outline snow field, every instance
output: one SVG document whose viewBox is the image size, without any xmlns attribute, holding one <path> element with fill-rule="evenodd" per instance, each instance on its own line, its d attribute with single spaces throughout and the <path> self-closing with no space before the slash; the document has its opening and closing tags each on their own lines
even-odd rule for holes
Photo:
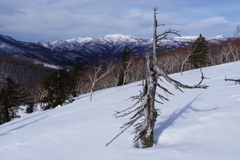
<svg viewBox="0 0 240 160">
<path fill-rule="evenodd" d="M 0 160 L 81 160 L 147 160 L 145 159 L 157 160 L 161 159 L 166 160 L 235 160 L 240 159 L 240 143 L 239 139 L 240 131 L 239 124 L 240 126 L 240 85 L 233 82 L 224 82 L 225 75 L 229 78 L 240 78 L 240 61 L 202 69 L 204 76 L 210 78 L 203 81 L 203 84 L 211 86 L 207 89 L 196 89 L 192 90 L 186 89 L 182 93 L 166 82 L 160 84 L 168 88 L 175 96 L 168 95 L 169 101 L 165 101 L 163 105 L 156 103 L 156 107 L 161 110 L 161 114 L 158 118 L 155 127 L 154 134 L 155 144 L 152 148 L 144 149 L 135 148 L 132 140 L 134 136 L 132 133 L 134 128 L 130 128 L 106 148 L 105 145 L 122 130 L 118 129 L 122 124 L 128 121 L 129 117 L 117 118 L 112 116 L 116 111 L 120 111 L 134 104 L 134 101 L 127 98 L 138 94 L 141 89 L 140 82 L 129 84 L 125 86 L 98 91 L 93 94 L 93 101 L 89 101 L 90 98 L 88 94 L 82 95 L 73 103 L 50 110 L 46 111 L 40 111 L 30 114 L 0 126 Z M 180 73 L 169 75 L 173 78 L 185 84 L 196 84 L 200 80 L 201 74 L 199 70 L 193 70 L 184 73 L 182 77 Z"/>
</svg>

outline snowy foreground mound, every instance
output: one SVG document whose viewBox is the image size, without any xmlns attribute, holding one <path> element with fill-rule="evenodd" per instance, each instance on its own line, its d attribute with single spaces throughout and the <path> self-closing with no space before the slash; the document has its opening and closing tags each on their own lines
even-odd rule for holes
<svg viewBox="0 0 240 160">
<path fill-rule="evenodd" d="M 224 82 L 225 75 L 229 78 L 237 79 L 240 78 L 240 62 L 231 63 L 202 69 L 204 74 L 208 78 L 202 83 L 211 86 L 207 89 L 184 90 L 185 94 L 180 92 L 170 85 L 165 85 L 176 95 L 167 97 L 171 100 L 163 105 L 157 104 L 157 108 L 161 109 L 161 116 L 158 117 L 155 128 L 155 143 L 154 147 L 146 149 L 137 149 L 132 142 L 133 135 L 131 133 L 134 128 L 130 128 L 111 144 L 107 147 L 104 146 L 120 131 L 119 127 L 125 122 L 127 122 L 129 117 L 119 118 L 115 119 L 112 115 L 116 112 L 131 106 L 134 102 L 127 99 L 131 96 L 137 95 L 142 87 L 138 86 L 141 82 L 134 83 L 121 87 L 102 90 L 94 93 L 92 102 L 89 101 L 89 95 L 82 95 L 73 103 L 52 110 L 36 112 L 0 126 L 0 159 L 3 160 L 240 160 L 240 85 L 235 85 L 235 82 Z M 185 72 L 182 77 L 180 73 L 171 75 L 170 76 L 186 84 L 196 84 L 200 79 L 201 73 L 197 70 Z"/>
</svg>

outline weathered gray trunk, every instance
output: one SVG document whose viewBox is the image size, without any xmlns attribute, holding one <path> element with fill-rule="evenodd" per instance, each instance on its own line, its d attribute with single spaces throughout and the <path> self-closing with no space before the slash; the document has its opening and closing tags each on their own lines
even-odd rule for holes
<svg viewBox="0 0 240 160">
<path fill-rule="evenodd" d="M 153 46 L 153 54 L 151 57 L 147 54 L 147 75 L 145 81 L 143 81 L 143 90 L 139 96 L 134 96 L 130 98 L 137 99 L 137 102 L 132 106 L 120 112 L 116 112 L 115 117 L 122 117 L 134 113 L 129 122 L 123 124 L 121 128 L 125 128 L 108 143 L 107 142 L 106 147 L 126 130 L 130 127 L 135 124 L 135 129 L 134 133 L 136 133 L 134 138 L 134 142 L 138 142 L 138 148 L 148 148 L 153 146 L 154 142 L 154 126 L 158 115 L 157 110 L 155 107 L 155 102 L 162 103 L 155 99 L 156 94 L 162 101 L 169 99 L 156 92 L 157 86 L 165 92 L 165 93 L 174 95 L 158 83 L 158 79 L 160 76 L 164 78 L 171 84 L 181 91 L 183 91 L 178 87 L 191 89 L 194 88 L 205 88 L 209 87 L 205 85 L 200 85 L 205 78 L 202 73 L 201 81 L 197 85 L 191 86 L 185 85 L 173 79 L 166 74 L 162 69 L 157 66 L 157 58 L 156 53 L 157 55 L 156 49 L 162 47 L 157 45 L 157 42 L 165 38 L 169 33 L 178 35 L 179 37 L 178 31 L 172 30 L 170 29 L 159 35 L 157 35 L 157 27 L 161 25 L 157 25 L 156 14 L 157 8 L 154 8 L 154 23 Z M 143 122 L 135 123 L 142 118 L 143 116 L 144 118 Z M 142 105 L 136 106 L 139 102 Z"/>
<path fill-rule="evenodd" d="M 141 148 L 148 148 L 153 146 L 154 142 L 153 131 L 156 120 L 157 114 L 156 112 L 153 112 L 149 114 L 149 117 L 147 117 L 149 127 L 148 127 L 140 133 L 139 146 Z"/>
<path fill-rule="evenodd" d="M 154 24 L 153 43 L 153 55 L 150 60 L 148 57 L 147 60 L 147 81 L 146 85 L 147 95 L 147 104 L 145 109 L 144 110 L 144 115 L 145 119 L 143 123 L 146 123 L 141 125 L 144 127 L 140 133 L 139 143 L 139 147 L 143 148 L 147 148 L 152 147 L 154 143 L 153 132 L 157 116 L 157 112 L 155 108 L 155 98 L 157 83 L 158 77 L 155 72 L 154 69 L 154 65 L 157 65 L 157 59 L 156 54 L 157 42 L 156 37 L 157 39 L 157 26 L 156 13 L 157 15 L 155 8 L 154 9 Z"/>
<path fill-rule="evenodd" d="M 157 116 L 157 112 L 155 108 L 155 99 L 156 83 L 149 83 L 152 85 L 148 85 L 148 91 L 149 93 L 147 99 L 147 105 L 145 109 L 144 110 L 144 115 L 145 119 L 142 125 L 143 125 L 144 129 L 140 132 L 139 145 L 140 148 L 147 148 L 152 147 L 154 143 L 154 139 L 153 134 L 155 124 Z M 149 81 L 155 81 L 157 77 L 156 77 L 153 75 L 151 75 L 148 80 Z"/>
<path fill-rule="evenodd" d="M 139 142 L 139 147 L 142 148 L 147 148 L 152 147 L 154 143 L 154 139 L 153 134 L 155 124 L 157 116 L 157 112 L 155 108 L 155 98 L 157 83 L 158 77 L 155 72 L 154 70 L 154 66 L 157 61 L 154 60 L 154 58 L 152 59 L 147 58 L 147 77 L 145 86 L 147 93 L 147 104 L 144 109 L 144 121 L 142 125 L 142 130 L 139 135 L 140 135 Z"/>
</svg>

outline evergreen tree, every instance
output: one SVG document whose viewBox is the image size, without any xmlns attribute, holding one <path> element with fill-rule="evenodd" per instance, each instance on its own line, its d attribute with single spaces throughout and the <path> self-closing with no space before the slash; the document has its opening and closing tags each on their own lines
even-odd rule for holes
<svg viewBox="0 0 240 160">
<path fill-rule="evenodd" d="M 70 72 L 70 78 L 72 79 L 71 84 L 72 91 L 71 95 L 72 93 L 73 97 L 75 97 L 79 95 L 79 91 L 75 89 L 77 87 L 75 87 L 77 84 L 77 82 L 80 76 L 83 76 L 83 67 L 81 63 L 84 60 L 80 57 L 78 57 L 77 59 L 76 57 L 76 61 L 75 64 L 73 68 Z"/>
<path fill-rule="evenodd" d="M 72 94 L 74 85 L 71 83 L 74 81 L 72 81 L 70 72 L 65 69 L 60 69 L 56 71 L 52 74 L 53 75 L 48 76 L 46 80 L 43 83 L 44 88 L 47 90 L 48 94 L 48 95 L 41 100 L 41 102 L 46 103 L 47 103 L 47 106 L 43 109 L 48 109 L 58 107 L 56 106 L 61 105 L 67 100 L 68 100 L 71 102 L 73 101 Z"/>
<path fill-rule="evenodd" d="M 5 86 L 2 90 L 1 88 L 0 97 L 0 124 L 2 124 L 11 121 L 12 119 L 20 117 L 17 113 L 20 105 L 24 105 L 28 103 L 32 99 L 27 99 L 27 95 L 24 93 L 25 89 L 23 87 L 22 90 L 16 82 L 15 84 L 15 81 L 7 77 Z"/>
<path fill-rule="evenodd" d="M 209 64 L 210 64 L 210 60 L 208 56 L 209 55 L 209 51 L 207 42 L 204 37 L 203 38 L 201 34 L 200 34 L 198 38 L 195 41 L 192 47 L 192 50 L 188 58 L 187 63 L 189 63 L 193 65 L 195 69 L 203 67 Z"/>
<path fill-rule="evenodd" d="M 27 106 L 25 113 L 29 113 L 28 114 L 33 112 L 35 108 L 34 107 L 34 103 L 28 103 Z"/>
<path fill-rule="evenodd" d="M 122 57 L 121 58 L 121 68 L 122 68 L 119 75 L 118 79 L 118 83 L 117 86 L 125 85 L 127 83 L 124 81 L 124 77 L 125 77 L 127 73 L 126 74 L 127 70 L 127 62 L 129 59 L 133 54 L 130 50 L 131 49 L 127 46 L 125 46 Z"/>
</svg>

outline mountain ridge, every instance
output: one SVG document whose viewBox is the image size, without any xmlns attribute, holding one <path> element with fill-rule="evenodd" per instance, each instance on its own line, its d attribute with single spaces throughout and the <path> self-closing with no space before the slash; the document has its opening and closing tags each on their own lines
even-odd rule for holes
<svg viewBox="0 0 240 160">
<path fill-rule="evenodd" d="M 130 47 L 132 52 L 137 55 L 141 55 L 152 51 L 152 39 L 147 39 L 137 38 L 130 35 L 114 34 L 109 34 L 103 37 L 97 38 L 85 37 L 87 38 L 76 37 L 71 39 L 63 40 L 58 40 L 50 42 L 46 41 L 42 41 L 28 42 L 18 41 L 13 38 L 9 36 L 5 36 L 0 34 L 0 54 L 16 57 L 31 61 L 35 60 L 46 63 L 50 63 L 55 65 L 72 66 L 74 63 L 76 58 L 80 57 L 84 60 L 84 64 L 90 64 L 101 59 L 105 59 L 112 58 L 119 59 L 126 45 Z M 196 36 L 187 36 L 183 37 L 176 37 L 163 39 L 161 43 L 162 46 L 168 49 L 176 48 L 176 47 L 189 45 L 191 43 L 198 37 Z M 222 36 L 217 36 L 215 37 L 206 37 L 206 40 L 210 43 L 218 44 L 227 39 Z"/>
</svg>

